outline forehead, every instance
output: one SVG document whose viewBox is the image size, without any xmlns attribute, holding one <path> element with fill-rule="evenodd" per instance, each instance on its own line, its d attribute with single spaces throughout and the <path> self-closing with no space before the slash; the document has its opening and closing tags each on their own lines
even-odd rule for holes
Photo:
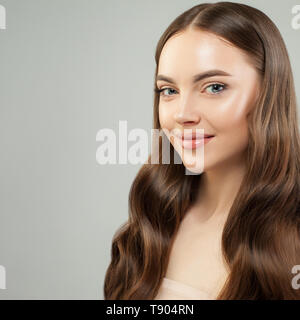
<svg viewBox="0 0 300 320">
<path fill-rule="evenodd" d="M 193 75 L 196 73 L 211 69 L 220 69 L 232 74 L 233 75 L 239 75 L 247 69 L 252 68 L 248 61 L 248 58 L 244 52 L 226 40 L 212 33 L 206 31 L 190 29 L 190 30 L 177 34 L 168 39 L 163 48 L 159 60 L 158 73 L 171 76 L 179 80 L 184 75 Z"/>
</svg>

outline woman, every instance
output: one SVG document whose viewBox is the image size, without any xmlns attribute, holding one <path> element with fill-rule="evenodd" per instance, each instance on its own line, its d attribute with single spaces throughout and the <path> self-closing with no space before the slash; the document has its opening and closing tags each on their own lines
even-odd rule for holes
<svg viewBox="0 0 300 320">
<path fill-rule="evenodd" d="M 112 244 L 112 260 L 105 275 L 104 296 L 108 299 L 300 299 L 300 290 L 293 285 L 293 267 L 300 264 L 300 144 L 295 93 L 292 71 L 287 51 L 280 33 L 274 24 L 264 13 L 247 5 L 228 2 L 196 5 L 175 19 L 160 38 L 156 50 L 156 63 L 154 109 L 154 129 L 162 129 L 171 143 L 171 154 L 180 154 L 183 163 L 157 164 L 144 164 L 132 184 L 129 196 L 130 213 L 128 222 L 117 231 Z M 195 157 L 197 139 L 190 143 L 168 134 L 174 129 L 183 134 L 188 128 L 193 132 L 200 128 L 209 138 L 200 147 L 204 152 L 204 165 L 202 169 L 190 166 Z M 198 174 L 186 174 L 186 169 Z"/>
</svg>

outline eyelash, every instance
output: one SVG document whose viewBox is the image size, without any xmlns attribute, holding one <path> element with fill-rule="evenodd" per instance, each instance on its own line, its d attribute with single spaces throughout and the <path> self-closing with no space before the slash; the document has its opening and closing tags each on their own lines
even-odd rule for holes
<svg viewBox="0 0 300 320">
<path fill-rule="evenodd" d="M 216 93 L 212 93 L 212 95 L 216 95 L 220 94 L 227 89 L 228 86 L 225 84 L 217 83 L 213 83 L 211 84 L 205 88 L 205 90 L 210 87 L 215 86 L 213 85 L 218 85 L 222 87 L 223 89 L 220 91 Z M 156 88 L 155 87 L 154 91 L 160 94 L 160 96 L 163 91 L 164 91 L 168 89 L 175 90 L 176 92 L 176 90 L 169 87 L 167 87 L 165 88 L 160 89 Z M 168 97 L 168 95 L 161 95 L 163 96 Z"/>
</svg>

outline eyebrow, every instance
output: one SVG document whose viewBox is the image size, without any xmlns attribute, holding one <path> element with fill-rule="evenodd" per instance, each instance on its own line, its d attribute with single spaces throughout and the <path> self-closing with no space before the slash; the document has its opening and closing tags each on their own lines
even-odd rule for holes
<svg viewBox="0 0 300 320">
<path fill-rule="evenodd" d="M 215 76 L 232 76 L 232 75 L 222 70 L 214 69 L 213 70 L 209 70 L 199 74 L 195 74 L 197 75 L 193 76 L 192 81 L 194 83 L 196 83 L 206 78 L 207 78 Z M 162 80 L 168 82 L 172 84 L 175 84 L 175 80 L 172 79 L 172 78 L 162 75 L 157 75 L 156 80 L 156 82 L 160 80 Z"/>
</svg>

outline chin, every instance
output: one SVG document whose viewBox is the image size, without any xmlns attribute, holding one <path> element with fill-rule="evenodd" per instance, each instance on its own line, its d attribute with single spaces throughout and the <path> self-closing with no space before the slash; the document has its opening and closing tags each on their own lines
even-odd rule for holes
<svg viewBox="0 0 300 320">
<path fill-rule="evenodd" d="M 191 163 L 190 161 L 186 162 L 187 161 L 182 162 L 185 168 L 185 174 L 188 175 L 199 175 L 203 173 L 204 171 L 204 166 L 203 162 L 198 161 L 199 163 L 196 162 L 195 159 L 191 159 Z"/>
</svg>

